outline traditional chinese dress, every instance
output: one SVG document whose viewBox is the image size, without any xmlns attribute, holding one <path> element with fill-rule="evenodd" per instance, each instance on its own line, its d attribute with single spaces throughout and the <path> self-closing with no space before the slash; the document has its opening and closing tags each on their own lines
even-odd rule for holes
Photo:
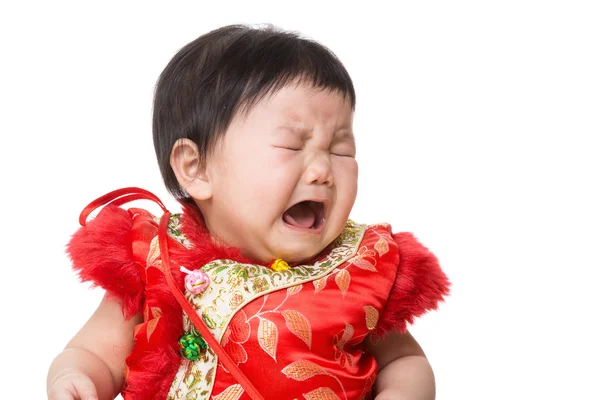
<svg viewBox="0 0 600 400">
<path fill-rule="evenodd" d="M 268 266 L 242 257 L 238 250 L 215 244 L 206 230 L 199 209 L 192 203 L 182 203 L 183 213 L 169 216 L 167 241 L 171 265 L 163 265 L 159 243 L 159 219 L 141 208 L 124 209 L 114 204 L 107 205 L 73 236 L 68 246 L 68 252 L 81 279 L 102 287 L 111 295 L 120 299 L 126 318 L 142 312 L 144 321 L 134 329 L 135 345 L 125 364 L 126 384 L 122 393 L 126 400 L 167 399 L 249 399 L 248 394 L 210 347 L 202 346 L 194 357 L 187 357 L 181 343 L 181 337 L 198 337 L 198 332 L 167 286 L 164 269 L 169 267 L 174 280 L 198 315 L 228 355 L 265 399 L 369 399 L 377 371 L 376 360 L 365 349 L 365 340 L 375 340 L 393 329 L 403 333 L 415 317 L 435 308 L 448 292 L 449 283 L 433 255 L 409 233 L 393 233 L 387 224 L 366 226 L 349 221 L 337 240 L 308 263 L 277 271 Z M 190 291 L 185 279 L 188 273 L 201 270 L 208 281 L 201 291 Z"/>
</svg>

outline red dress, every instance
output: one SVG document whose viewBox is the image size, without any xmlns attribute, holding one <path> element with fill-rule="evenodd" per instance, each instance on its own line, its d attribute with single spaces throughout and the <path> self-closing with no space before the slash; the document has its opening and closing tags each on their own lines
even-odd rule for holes
<svg viewBox="0 0 600 400">
<path fill-rule="evenodd" d="M 214 244 L 204 226 L 199 210 L 192 204 L 183 204 L 184 213 L 170 216 L 168 242 L 172 275 L 183 291 L 185 273 L 180 272 L 180 265 L 192 271 L 201 268 L 210 278 L 210 286 L 198 295 L 186 291 L 186 297 L 224 349 L 265 399 L 369 399 L 377 371 L 376 361 L 365 349 L 364 340 L 375 340 L 391 330 L 405 331 L 408 324 L 428 310 L 433 310 L 448 292 L 449 284 L 435 257 L 409 233 L 393 234 L 388 224 L 366 226 L 350 222 L 336 241 L 310 262 L 280 272 L 242 257 L 238 250 Z M 178 341 L 182 334 L 196 331 L 167 287 L 158 244 L 158 219 L 146 211 L 138 208 L 123 209 L 109 204 L 91 221 L 74 235 L 68 246 L 68 252 L 82 280 L 93 282 L 121 300 L 126 317 L 143 312 L 144 322 L 135 328 L 135 348 L 125 362 L 126 384 L 122 393 L 125 399 L 250 399 L 242 387 L 209 347 L 196 361 L 181 357 Z"/>
</svg>

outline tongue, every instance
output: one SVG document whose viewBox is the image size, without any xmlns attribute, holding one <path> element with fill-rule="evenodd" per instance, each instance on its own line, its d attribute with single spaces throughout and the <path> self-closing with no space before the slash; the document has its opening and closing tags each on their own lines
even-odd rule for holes
<svg viewBox="0 0 600 400">
<path fill-rule="evenodd" d="M 302 202 L 292 207 L 284 213 L 283 218 L 285 222 L 293 226 L 304 228 L 311 228 L 315 224 L 316 218 L 315 212 L 313 210 L 307 202 Z"/>
</svg>

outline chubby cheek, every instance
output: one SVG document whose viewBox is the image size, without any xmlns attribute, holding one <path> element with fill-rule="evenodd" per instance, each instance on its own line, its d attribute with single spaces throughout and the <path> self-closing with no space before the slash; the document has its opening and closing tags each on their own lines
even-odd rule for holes
<svg viewBox="0 0 600 400">
<path fill-rule="evenodd" d="M 341 223 L 345 224 L 350 215 L 352 209 L 354 205 L 357 193 L 356 188 L 356 184 L 350 188 L 342 193 L 338 192 L 338 199 L 339 211 L 342 215 L 341 216 L 343 220 Z"/>
<path fill-rule="evenodd" d="M 279 215 L 285 207 L 289 200 L 289 196 L 295 185 L 295 180 L 291 178 L 292 172 L 286 170 L 285 165 L 279 165 L 270 163 L 268 158 L 261 162 L 257 162 L 252 158 L 240 163 L 237 162 L 227 168 L 227 173 L 222 176 L 220 185 L 226 195 L 220 198 L 231 208 L 235 208 L 239 216 L 251 220 L 253 225 L 267 224 Z"/>
<path fill-rule="evenodd" d="M 358 177 L 358 165 L 355 159 L 344 159 L 339 161 L 334 170 L 334 180 L 336 187 L 338 200 L 339 204 L 348 209 L 348 214 L 353 205 L 357 195 Z"/>
<path fill-rule="evenodd" d="M 303 169 L 303 162 L 301 157 L 297 157 L 294 153 L 280 149 L 270 149 L 270 151 L 265 151 L 257 167 L 257 172 L 260 179 L 258 184 L 262 186 L 265 190 L 271 190 L 273 196 L 279 197 L 287 203 L 291 194 L 295 188 L 302 175 Z"/>
</svg>

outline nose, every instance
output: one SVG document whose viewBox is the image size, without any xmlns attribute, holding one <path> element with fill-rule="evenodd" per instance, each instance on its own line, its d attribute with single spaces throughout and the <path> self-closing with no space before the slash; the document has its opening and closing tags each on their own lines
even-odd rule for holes
<svg viewBox="0 0 600 400">
<path fill-rule="evenodd" d="M 325 185 L 328 187 L 332 186 L 333 182 L 333 175 L 331 165 L 331 161 L 328 155 L 324 154 L 320 154 L 320 155 L 313 157 L 309 162 L 304 174 L 304 179 L 305 183 L 310 184 L 316 184 Z"/>
</svg>

